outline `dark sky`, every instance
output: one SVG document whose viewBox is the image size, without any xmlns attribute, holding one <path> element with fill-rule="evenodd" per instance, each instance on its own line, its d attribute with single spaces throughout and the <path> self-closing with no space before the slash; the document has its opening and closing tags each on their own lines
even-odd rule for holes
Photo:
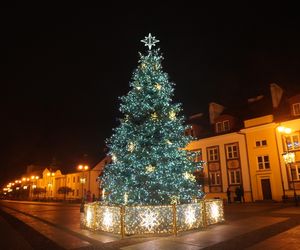
<svg viewBox="0 0 300 250">
<path fill-rule="evenodd" d="M 133 71 L 137 65 L 138 53 L 146 51 L 141 41 L 150 31 L 160 41 L 159 45 L 164 55 L 163 67 L 175 84 L 175 101 L 183 104 L 184 112 L 186 116 L 207 110 L 208 103 L 213 101 L 226 105 L 233 102 L 237 98 L 245 98 L 260 94 L 260 90 L 269 86 L 273 81 L 289 91 L 296 90 L 300 84 L 300 51 L 299 10 L 294 6 L 272 1 L 270 5 L 241 4 L 237 5 L 218 5 L 216 1 L 210 6 L 181 6 L 157 4 L 145 1 L 142 6 L 121 6 L 84 9 L 17 8 L 1 10 L 1 52 L 0 56 L 1 68 L 1 133 L 0 182 L 6 181 L 21 174 L 29 164 L 49 165 L 54 156 L 61 169 L 75 169 L 76 165 L 84 160 L 94 165 L 103 155 L 104 140 L 111 136 L 112 128 L 117 126 L 119 102 L 118 97 L 127 93 L 130 79 Z"/>
</svg>

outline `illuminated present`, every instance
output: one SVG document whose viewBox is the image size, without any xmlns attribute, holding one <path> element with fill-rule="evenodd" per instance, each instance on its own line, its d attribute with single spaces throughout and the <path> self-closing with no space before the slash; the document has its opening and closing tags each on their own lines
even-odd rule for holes
<svg viewBox="0 0 300 250">
<path fill-rule="evenodd" d="M 194 203 L 186 204 L 158 205 L 124 206 L 110 206 L 97 202 L 85 204 L 84 217 L 81 221 L 82 227 L 89 229 L 120 234 L 123 238 L 125 235 L 148 234 L 153 234 L 172 233 L 176 234 L 181 231 L 186 231 L 191 229 L 202 228 L 206 226 L 224 221 L 224 217 L 223 204 L 222 200 L 212 199 L 210 200 L 201 200 Z"/>
</svg>

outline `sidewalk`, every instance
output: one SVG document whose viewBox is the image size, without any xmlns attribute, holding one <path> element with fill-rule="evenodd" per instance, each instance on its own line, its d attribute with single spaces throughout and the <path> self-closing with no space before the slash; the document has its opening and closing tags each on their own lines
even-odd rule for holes
<svg viewBox="0 0 300 250">
<path fill-rule="evenodd" d="M 2 216 L 0 216 L 0 231 L 1 249 L 16 249 L 29 250 L 33 249 L 30 245 L 10 224 L 9 225 Z"/>
<path fill-rule="evenodd" d="M 0 208 L 0 231 L 1 249 L 10 250 L 30 250 L 34 249 L 53 250 L 61 250 L 63 249 L 54 242 L 50 240 L 44 235 L 30 226 L 23 222 L 19 220 L 12 215 L 4 212 Z"/>
</svg>

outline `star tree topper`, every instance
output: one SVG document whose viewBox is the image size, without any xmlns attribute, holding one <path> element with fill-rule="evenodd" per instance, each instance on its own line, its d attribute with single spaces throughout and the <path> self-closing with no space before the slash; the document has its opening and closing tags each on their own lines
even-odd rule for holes
<svg viewBox="0 0 300 250">
<path fill-rule="evenodd" d="M 148 35 L 149 36 L 144 37 L 146 38 L 140 41 L 142 42 L 146 45 L 144 46 L 148 46 L 149 50 L 151 50 L 152 46 L 156 46 L 154 45 L 160 41 L 156 39 L 154 35 L 153 37 L 150 32 Z"/>
</svg>

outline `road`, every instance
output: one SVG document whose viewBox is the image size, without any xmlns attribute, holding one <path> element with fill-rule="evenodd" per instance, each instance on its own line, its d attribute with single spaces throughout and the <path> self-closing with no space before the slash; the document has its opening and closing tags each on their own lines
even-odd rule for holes
<svg viewBox="0 0 300 250">
<path fill-rule="evenodd" d="M 88 231 L 80 228 L 80 210 L 79 205 L 75 204 L 47 203 L 4 201 L 0 201 L 0 224 L 2 249 L 103 249 L 144 250 L 163 249 L 170 250 L 223 249 L 300 249 L 300 207 L 296 207 L 292 204 L 274 203 L 265 203 L 231 204 L 225 206 L 225 222 L 217 225 L 213 225 L 201 230 L 194 230 L 187 232 L 181 233 L 176 237 L 172 235 L 160 237 L 146 236 L 133 236 L 122 239 L 118 236 L 106 233 Z"/>
</svg>

